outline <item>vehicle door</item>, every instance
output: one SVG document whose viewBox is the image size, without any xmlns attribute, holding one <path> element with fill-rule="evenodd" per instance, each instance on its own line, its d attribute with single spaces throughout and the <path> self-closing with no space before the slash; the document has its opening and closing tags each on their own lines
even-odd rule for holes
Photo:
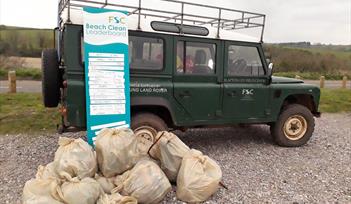
<svg viewBox="0 0 351 204">
<path fill-rule="evenodd" d="M 187 113 L 186 120 L 192 123 L 204 124 L 217 119 L 218 114 L 221 110 L 221 85 L 219 81 L 221 62 L 220 64 L 218 58 L 220 50 L 219 48 L 220 42 L 216 40 L 203 39 L 186 37 L 176 37 L 174 41 L 175 52 L 174 61 L 174 75 L 173 79 L 174 87 L 174 97 L 180 105 Z"/>
<path fill-rule="evenodd" d="M 247 122 L 251 121 L 253 122 L 270 114 L 267 108 L 269 95 L 269 77 L 267 74 L 267 66 L 262 49 L 260 44 L 251 43 L 225 42 L 225 54 L 223 78 L 223 116 L 227 119 L 235 119 L 241 122 Z"/>
</svg>

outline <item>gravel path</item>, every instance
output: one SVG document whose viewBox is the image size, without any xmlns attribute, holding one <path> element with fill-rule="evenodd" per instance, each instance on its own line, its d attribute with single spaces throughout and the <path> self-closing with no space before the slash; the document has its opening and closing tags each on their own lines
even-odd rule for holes
<svg viewBox="0 0 351 204">
<path fill-rule="evenodd" d="M 265 126 L 254 126 L 247 128 L 232 128 L 192 130 L 178 134 L 186 144 L 207 154 L 219 163 L 223 172 L 223 180 L 230 190 L 220 189 L 207 203 L 326 203 L 351 203 L 351 113 L 347 114 L 326 114 L 321 118 L 317 120 L 315 133 L 310 142 L 302 148 L 284 148 L 274 145 L 269 135 L 269 129 Z M 0 135 L 0 203 L 20 203 L 22 189 L 25 181 L 34 177 L 38 164 L 45 164 L 53 160 L 53 156 L 57 146 L 58 134 L 50 135 L 30 136 L 22 134 L 18 135 Z M 163 203 L 183 203 L 175 200 L 175 191 L 169 193 Z M 64 136 L 80 137 L 85 133 L 68 133 Z"/>
</svg>

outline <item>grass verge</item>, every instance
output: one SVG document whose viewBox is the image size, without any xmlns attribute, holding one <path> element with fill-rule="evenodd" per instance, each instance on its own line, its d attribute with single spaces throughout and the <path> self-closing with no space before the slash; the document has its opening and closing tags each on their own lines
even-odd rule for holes
<svg viewBox="0 0 351 204">
<path fill-rule="evenodd" d="M 304 79 L 313 80 L 319 80 L 321 75 L 325 76 L 325 79 L 328 80 L 342 80 L 343 76 L 347 76 L 349 80 L 351 78 L 351 74 L 332 73 L 327 73 L 309 72 L 274 72 L 273 76 L 279 76 L 284 77 L 295 78 L 296 74 Z"/>
<path fill-rule="evenodd" d="M 56 129 L 56 124 L 58 124 L 60 120 L 59 114 L 56 108 L 52 109 L 45 108 L 42 102 L 42 98 L 40 93 L 21 93 L 11 94 L 5 93 L 7 94 L 0 94 L 0 134 L 28 133 L 31 133 L 43 131 L 54 132 Z"/>
<path fill-rule="evenodd" d="M 42 131 L 55 132 L 56 126 L 60 121 L 60 117 L 56 108 L 50 109 L 44 107 L 42 103 L 42 98 L 40 93 L 23 93 L 11 94 L 5 93 L 7 94 L 0 94 L 0 134 L 30 133 L 34 133 Z M 343 89 L 322 89 L 321 92 L 320 111 L 333 113 L 340 112 L 351 112 L 351 90 Z"/>
<path fill-rule="evenodd" d="M 16 71 L 16 76 L 17 80 L 40 80 L 42 76 L 41 69 L 35 68 L 19 68 L 15 69 L 12 69 Z M 0 79 L 3 80 L 7 80 L 8 78 L 8 72 L 9 70 L 1 68 L 0 69 Z"/>
<path fill-rule="evenodd" d="M 322 113 L 325 112 L 335 113 L 338 112 L 351 112 L 351 90 L 349 89 L 322 89 L 321 91 L 320 108 L 319 108 Z"/>
<path fill-rule="evenodd" d="M 316 72 L 276 72 L 275 71 L 274 76 L 279 76 L 293 78 L 297 75 L 303 78 L 304 79 L 315 80 L 319 80 L 321 75 L 325 76 L 326 80 L 342 80 L 343 76 L 347 76 L 349 80 L 350 78 L 351 80 L 351 74 L 330 73 L 326 73 L 324 74 Z M 35 68 L 18 68 L 13 70 L 17 71 L 16 72 L 17 79 L 22 80 L 41 80 L 42 74 L 41 69 Z M 8 74 L 8 70 L 6 69 L 0 68 L 0 79 L 3 80 L 7 80 Z"/>
</svg>

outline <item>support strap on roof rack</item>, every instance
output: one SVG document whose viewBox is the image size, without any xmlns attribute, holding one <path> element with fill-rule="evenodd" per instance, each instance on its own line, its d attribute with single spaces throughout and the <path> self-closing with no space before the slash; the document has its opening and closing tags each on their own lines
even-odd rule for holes
<svg viewBox="0 0 351 204">
<path fill-rule="evenodd" d="M 138 13 L 138 30 L 141 30 L 140 22 L 141 16 L 140 18 L 141 14 L 141 0 L 139 0 Z"/>
<path fill-rule="evenodd" d="M 108 0 L 105 0 L 105 2 L 103 6 L 100 8 L 105 8 L 108 4 Z"/>
</svg>

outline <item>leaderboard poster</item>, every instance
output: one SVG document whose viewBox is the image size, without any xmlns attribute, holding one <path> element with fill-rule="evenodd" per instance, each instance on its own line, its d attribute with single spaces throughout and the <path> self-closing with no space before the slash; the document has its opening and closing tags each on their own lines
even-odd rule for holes
<svg viewBox="0 0 351 204">
<path fill-rule="evenodd" d="M 85 7 L 84 9 L 84 49 L 85 71 L 86 97 L 87 135 L 89 144 L 94 145 L 96 135 L 104 128 L 114 128 L 129 127 L 130 123 L 130 97 L 129 86 L 128 39 L 127 12 L 106 9 Z"/>
</svg>

